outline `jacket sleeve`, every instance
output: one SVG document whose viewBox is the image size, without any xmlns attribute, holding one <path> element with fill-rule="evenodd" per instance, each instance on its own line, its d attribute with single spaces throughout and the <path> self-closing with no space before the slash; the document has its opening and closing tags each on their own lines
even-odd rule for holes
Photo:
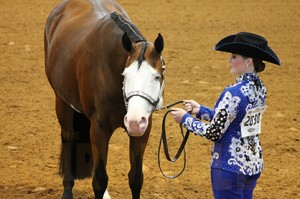
<svg viewBox="0 0 300 199">
<path fill-rule="evenodd" d="M 214 141 L 214 142 L 219 140 L 236 117 L 239 104 L 241 99 L 238 95 L 234 95 L 235 92 L 233 92 L 229 89 L 225 89 L 221 95 L 218 101 L 217 101 L 213 117 L 209 124 L 202 122 L 193 117 L 189 114 L 185 114 L 182 120 L 182 123 L 185 128 L 193 132 L 197 135 L 204 136 L 208 139 Z"/>
<path fill-rule="evenodd" d="M 212 119 L 214 115 L 214 110 L 209 108 L 205 106 L 202 106 L 201 104 L 199 112 L 196 115 L 197 118 L 201 120 L 204 120 L 210 122 Z"/>
</svg>

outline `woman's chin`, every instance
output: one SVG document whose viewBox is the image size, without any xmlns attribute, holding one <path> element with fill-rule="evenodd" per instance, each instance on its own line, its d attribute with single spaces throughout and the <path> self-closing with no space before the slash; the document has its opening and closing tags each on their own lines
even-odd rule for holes
<svg viewBox="0 0 300 199">
<path fill-rule="evenodd" d="M 238 74 L 236 70 L 232 68 L 230 70 L 231 75 L 232 74 Z"/>
</svg>

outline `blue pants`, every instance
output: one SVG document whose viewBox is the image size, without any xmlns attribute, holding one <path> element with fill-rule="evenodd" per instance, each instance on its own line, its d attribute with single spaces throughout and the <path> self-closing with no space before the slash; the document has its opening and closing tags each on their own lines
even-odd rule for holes
<svg viewBox="0 0 300 199">
<path fill-rule="evenodd" d="M 220 169 L 213 169 L 212 167 L 211 172 L 211 178 L 213 191 L 215 199 L 252 199 L 254 189 L 257 181 L 260 176 L 260 174 L 255 175 L 251 176 L 244 175 L 231 172 Z"/>
</svg>

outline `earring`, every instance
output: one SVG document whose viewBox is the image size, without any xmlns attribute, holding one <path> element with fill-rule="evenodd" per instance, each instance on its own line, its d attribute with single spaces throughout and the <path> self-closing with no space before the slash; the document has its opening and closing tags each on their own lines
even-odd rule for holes
<svg viewBox="0 0 300 199">
<path fill-rule="evenodd" d="M 250 65 L 246 64 L 246 68 L 248 68 L 248 66 Z"/>
</svg>

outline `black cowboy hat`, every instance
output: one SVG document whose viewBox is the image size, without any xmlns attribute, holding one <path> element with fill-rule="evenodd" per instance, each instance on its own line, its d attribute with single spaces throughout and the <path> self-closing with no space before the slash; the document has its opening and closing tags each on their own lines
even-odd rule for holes
<svg viewBox="0 0 300 199">
<path fill-rule="evenodd" d="M 214 49 L 218 51 L 222 51 L 227 52 L 243 55 L 248 57 L 255 58 L 267 61 L 275 64 L 280 65 L 280 60 L 277 56 L 269 46 L 267 40 L 263 37 L 256 34 L 245 32 L 241 32 L 236 34 L 228 36 L 219 41 L 216 45 Z"/>
</svg>

